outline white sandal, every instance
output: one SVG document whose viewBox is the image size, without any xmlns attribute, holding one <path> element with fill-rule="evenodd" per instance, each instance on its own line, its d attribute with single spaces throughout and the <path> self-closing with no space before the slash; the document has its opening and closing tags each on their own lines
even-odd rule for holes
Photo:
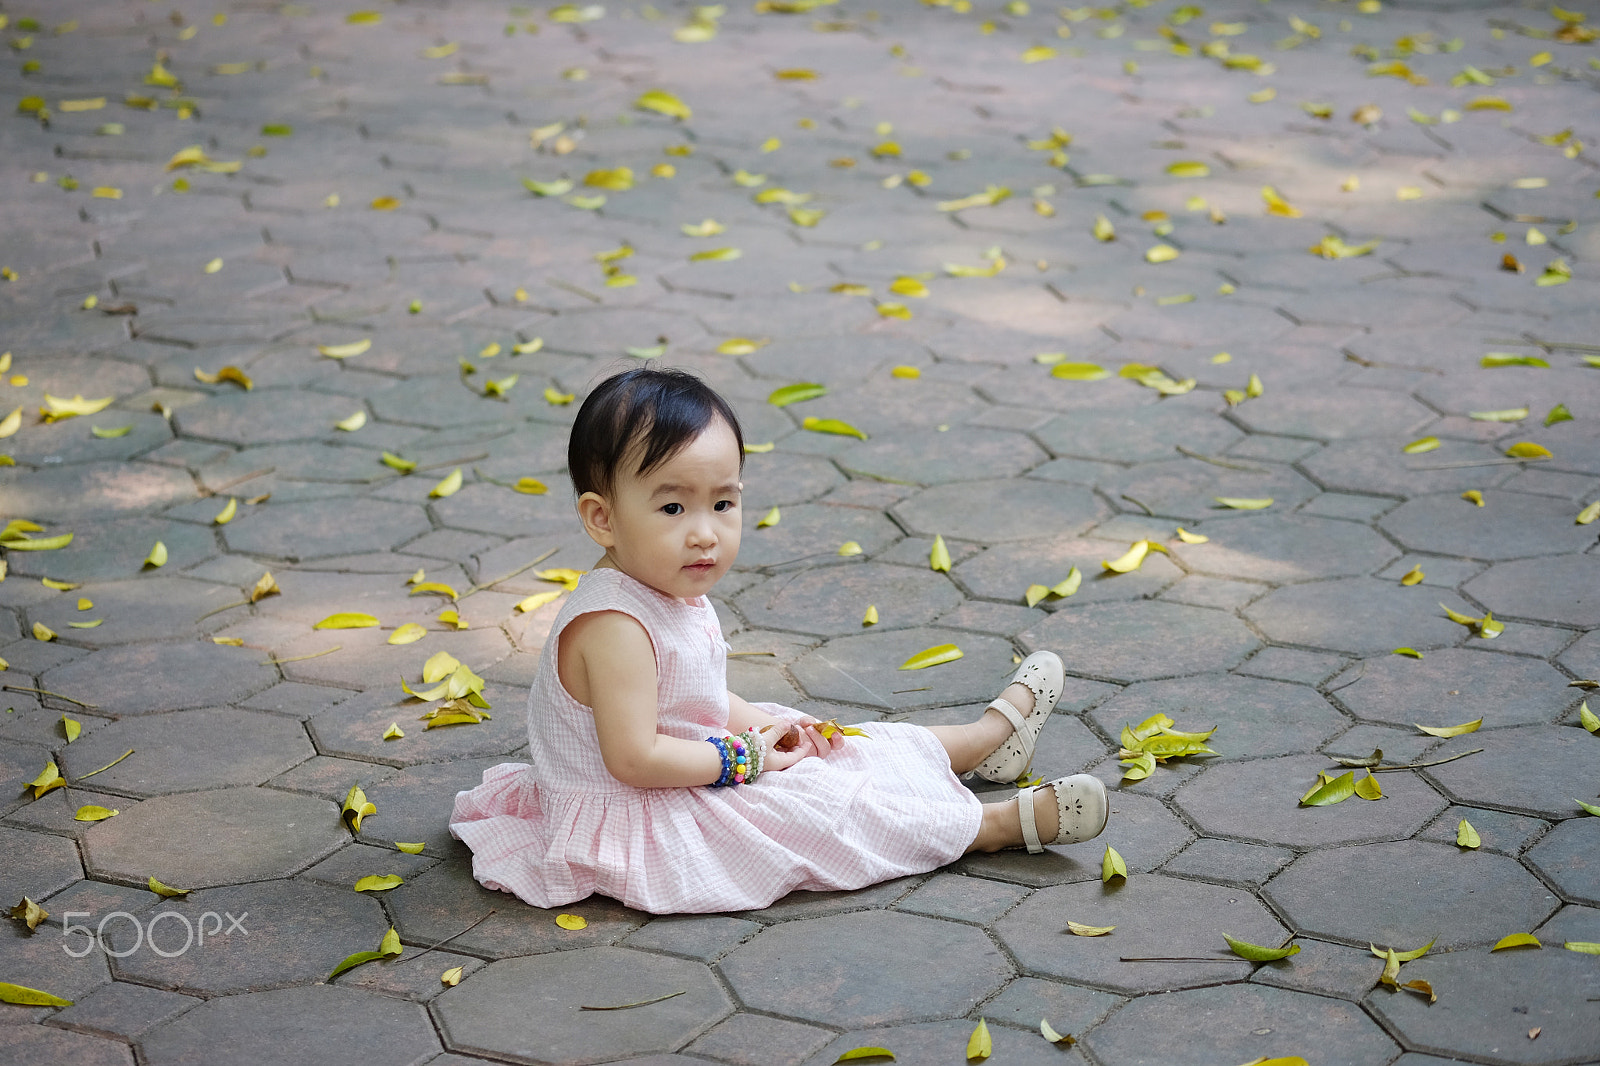
<svg viewBox="0 0 1600 1066">
<path fill-rule="evenodd" d="M 1032 854 L 1044 852 L 1045 844 L 1058 845 L 1086 841 L 1098 835 L 1106 827 L 1109 810 L 1105 786 L 1098 778 L 1088 774 L 1076 774 L 1019 791 L 1018 800 L 1021 827 L 1027 851 Z M 1045 788 L 1053 788 L 1059 814 L 1059 828 L 1055 839 L 1041 843 L 1035 818 L 1034 805 L 1035 793 Z"/>
<path fill-rule="evenodd" d="M 1015 783 L 1029 770 L 1039 734 L 1051 715 L 1064 686 L 1064 667 L 1058 656 L 1049 651 L 1032 653 L 1024 660 L 1010 683 L 1021 683 L 1034 695 L 1034 707 L 1026 717 L 1006 699 L 997 696 L 988 706 L 998 711 L 1012 723 L 1014 732 L 975 768 L 974 772 L 985 780 L 1007 784 Z"/>
</svg>

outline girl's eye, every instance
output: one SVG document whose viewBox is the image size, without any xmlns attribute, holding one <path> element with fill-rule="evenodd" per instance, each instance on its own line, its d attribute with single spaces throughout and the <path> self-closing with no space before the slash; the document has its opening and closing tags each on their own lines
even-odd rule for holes
<svg viewBox="0 0 1600 1066">
<path fill-rule="evenodd" d="M 720 513 L 732 510 L 733 502 L 729 500 L 720 500 L 715 505 L 715 510 Z"/>
<path fill-rule="evenodd" d="M 675 503 L 670 503 L 663 506 L 662 510 L 669 515 L 675 516 L 683 512 L 683 508 L 681 504 Z"/>
</svg>

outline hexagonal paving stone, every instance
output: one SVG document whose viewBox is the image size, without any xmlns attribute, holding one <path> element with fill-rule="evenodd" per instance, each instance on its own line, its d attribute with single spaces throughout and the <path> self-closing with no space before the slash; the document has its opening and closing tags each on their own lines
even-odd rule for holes
<svg viewBox="0 0 1600 1066">
<path fill-rule="evenodd" d="M 1039 604 L 1048 609 L 1072 607 L 1088 603 L 1151 598 L 1180 579 L 1183 573 L 1163 555 L 1150 552 L 1139 569 L 1122 575 L 1105 569 L 1101 562 L 1120 557 L 1127 549 L 1127 543 L 1107 539 L 1071 538 L 1064 535 L 1046 540 L 1031 540 L 991 546 L 958 564 L 952 572 L 975 596 L 1022 604 L 1026 589 L 1033 584 L 1056 585 L 1076 566 L 1083 577 L 1077 592 L 1068 599 L 1047 598 Z"/>
<path fill-rule="evenodd" d="M 846 1028 L 964 1015 L 1014 975 L 1011 966 L 982 932 L 969 926 L 897 912 L 864 911 L 856 913 L 787 922 L 770 928 L 725 957 L 720 968 L 737 996 L 750 1008 Z M 779 967 L 788 975 L 776 983 L 772 977 Z M 883 980 L 885 972 L 897 975 L 892 982 Z"/>
<path fill-rule="evenodd" d="M 32 471 L 15 468 L 0 470 L 0 490 L 5 493 L 9 512 L 30 515 L 34 521 L 47 526 L 50 535 L 67 531 L 56 526 L 158 511 L 177 502 L 194 499 L 197 491 L 191 477 L 186 472 L 144 463 L 101 462 Z"/>
<path fill-rule="evenodd" d="M 1445 467 L 1445 463 L 1494 463 L 1505 457 L 1490 445 L 1454 440 L 1443 443 L 1438 452 L 1415 459 L 1404 454 L 1401 449 L 1417 435 L 1391 432 L 1336 441 L 1297 464 L 1323 487 L 1332 491 L 1406 497 L 1436 492 L 1459 492 L 1472 488 L 1483 489 L 1503 475 L 1494 474 L 1492 466 Z M 1472 505 L 1457 499 L 1460 508 Z"/>
<path fill-rule="evenodd" d="M 385 773 L 381 786 L 367 786 L 369 796 L 379 807 L 380 813 L 363 821 L 362 838 L 368 842 L 424 842 L 434 854 L 456 853 L 461 847 L 448 832 L 448 819 L 456 793 L 480 785 L 485 770 L 506 761 L 499 758 L 459 758 L 451 760 L 417 765 L 389 775 L 386 767 L 373 767 L 374 771 Z"/>
<path fill-rule="evenodd" d="M 1059 977 L 1083 985 L 1127 994 L 1197 986 L 1249 977 L 1252 965 L 1230 954 L 1218 930 L 1250 942 L 1277 945 L 1290 935 L 1254 896 L 1245 891 L 1153 874 L 1132 876 L 1125 884 L 1103 885 L 1098 880 L 1042 889 L 994 924 L 994 931 L 1026 972 Z M 1074 937 L 1064 931 L 1068 920 L 1095 926 L 1117 926 L 1116 934 L 1104 937 Z M 1217 958 L 1217 963 L 1121 962 L 1121 956 Z"/>
<path fill-rule="evenodd" d="M 1568 502 L 1554 498 L 1492 491 L 1484 492 L 1485 507 L 1463 507 L 1458 494 L 1448 493 L 1411 499 L 1378 521 L 1380 527 L 1410 549 L 1491 561 L 1580 552 L 1594 540 L 1594 533 L 1572 522 L 1573 508 Z M 1556 571 L 1571 570 L 1567 559 L 1546 561 L 1545 566 Z M 1591 611 L 1600 619 L 1600 595 L 1592 597 Z M 1560 577 L 1568 589 L 1579 574 L 1568 572 Z"/>
<path fill-rule="evenodd" d="M 1205 527 L 1212 540 L 1205 544 L 1191 545 L 1176 540 L 1168 547 L 1189 572 L 1280 583 L 1376 572 L 1400 554 L 1370 527 L 1348 522 L 1297 515 L 1269 513 L 1243 521 Z"/>
<path fill-rule="evenodd" d="M 885 629 L 927 625 L 962 602 L 961 592 L 943 575 L 930 569 L 867 562 L 815 568 L 797 574 L 775 576 L 741 593 L 734 601 L 750 624 L 766 628 L 838 636 L 861 632 L 863 613 L 868 605 L 877 605 L 880 613 L 879 625 Z"/>
<path fill-rule="evenodd" d="M 24 831 L 8 827 L 0 827 L 0 850 L 8 857 L 0 873 L 0 898 L 20 900 L 24 895 L 39 901 L 83 876 L 77 850 L 72 841 L 58 837 Z"/>
<path fill-rule="evenodd" d="M 1260 643 L 1231 613 L 1159 601 L 1125 604 L 1104 604 L 1057 610 L 1051 617 L 1017 637 L 1027 650 L 1063 648 L 1070 656 L 1072 673 L 1128 682 L 1235 667 Z"/>
<path fill-rule="evenodd" d="M 64 938 L 61 922 L 64 910 L 47 901 L 46 908 L 52 915 L 49 923 L 31 933 L 23 923 L 7 921 L 0 931 L 0 971 L 12 976 L 11 982 L 47 991 L 67 999 L 76 1000 L 111 980 L 106 955 L 98 949 L 84 950 L 89 944 L 88 936 L 76 933 Z M 88 916 L 74 915 L 73 925 L 89 923 L 91 933 L 108 911 Z M 0 1048 L 6 1048 L 5 1034 L 13 1027 L 0 1022 Z M 7 1004 L 7 1013 L 13 1017 L 24 1013 L 24 1007 Z M 22 894 L 15 893 L 15 902 L 21 902 Z M 68 946 L 79 958 L 65 951 Z M 8 902 L 7 909 L 16 904 Z"/>
<path fill-rule="evenodd" d="M 1103 503 L 1086 488 L 1024 478 L 1018 479 L 950 483 L 929 488 L 894 506 L 894 515 L 914 533 L 935 534 L 988 543 L 1029 539 L 1052 533 L 1067 536 L 1081 534 L 1107 513 Z"/>
<path fill-rule="evenodd" d="M 1596 739 L 1575 726 L 1530 726 L 1499 730 L 1486 730 L 1450 740 L 1428 753 L 1428 759 L 1440 759 L 1479 747 L 1482 752 L 1425 770 L 1452 798 L 1463 804 L 1557 819 L 1575 817 L 1581 812 L 1572 799 L 1582 798 L 1591 803 L 1600 791 L 1600 767 L 1594 758 Z"/>
<path fill-rule="evenodd" d="M 1233 985 L 1143 997 L 1123 1008 L 1116 1016 L 1090 1033 L 1084 1041 L 1101 1062 L 1129 1063 L 1157 1061 L 1172 1066 L 1201 1066 L 1222 1061 L 1258 1061 L 1270 1057 L 1310 1054 L 1327 1066 L 1368 1066 L 1389 1061 L 1399 1050 L 1383 1030 L 1353 1004 L 1293 991 L 1246 985 Z"/>
<path fill-rule="evenodd" d="M 390 549 L 428 531 L 431 525 L 420 507 L 360 498 L 340 498 L 264 507 L 226 527 L 223 535 L 232 551 L 294 560 Z"/>
<path fill-rule="evenodd" d="M 212 999 L 139 1039 L 142 1061 L 152 1066 L 185 1066 L 202 1061 L 210 1066 L 302 1066 L 309 1061 L 324 1066 L 370 1066 L 371 1062 L 420 1063 L 440 1048 L 423 1006 L 335 985 L 315 985 Z"/>
<path fill-rule="evenodd" d="M 1217 497 L 1272 498 L 1275 508 L 1291 509 L 1318 494 L 1318 487 L 1296 471 L 1281 465 L 1256 467 L 1251 470 L 1226 469 L 1185 458 L 1162 463 L 1145 463 L 1124 474 L 1099 479 L 1098 484 L 1109 496 L 1146 506 L 1154 513 L 1193 524 L 1210 518 L 1261 517 L 1257 514 L 1228 509 L 1217 502 Z"/>
<path fill-rule="evenodd" d="M 1046 848 L 1045 854 L 1030 855 L 1022 848 L 991 853 L 974 852 L 959 860 L 960 868 L 969 874 L 1039 887 L 1099 879 L 1104 848 L 1111 845 L 1123 856 L 1130 871 L 1141 874 L 1157 868 L 1195 839 L 1190 829 L 1157 798 L 1115 789 L 1108 792 L 1111 808 L 1106 829 L 1092 841 Z"/>
<path fill-rule="evenodd" d="M 924 430 L 877 435 L 852 452 L 846 463 L 852 468 L 869 474 L 927 485 L 984 478 L 1014 478 L 1049 458 L 1028 436 L 998 429 L 954 425 L 945 432 Z"/>
<path fill-rule="evenodd" d="M 274 881 L 209 889 L 192 893 L 182 901 L 162 901 L 140 916 L 144 938 L 137 950 L 111 963 L 118 978 L 195 994 L 224 995 L 323 981 L 341 960 L 358 951 L 373 950 L 389 924 L 375 895 L 351 891 L 353 880 L 339 889 L 295 881 Z M 107 940 L 117 952 L 127 951 L 136 941 L 129 923 L 108 927 Z M 207 912 L 224 916 L 219 919 L 205 919 Z M 392 872 L 375 866 L 369 873 Z M 165 912 L 179 916 L 162 919 Z"/>
<path fill-rule="evenodd" d="M 1435 728 L 1482 718 L 1493 727 L 1556 721 L 1577 699 L 1577 691 L 1567 687 L 1567 678 L 1544 661 L 1469 648 L 1450 648 L 1428 653 L 1422 661 L 1391 654 L 1364 660 L 1357 680 L 1338 689 L 1336 699 L 1359 718 L 1399 725 L 1418 723 Z"/>
<path fill-rule="evenodd" d="M 576 523 L 570 497 L 564 491 L 565 477 L 548 476 L 545 480 L 554 487 L 550 493 L 533 495 L 515 493 L 485 482 L 470 484 L 448 498 L 431 501 L 430 509 L 444 526 L 456 529 L 478 531 L 508 536 L 534 535 L 546 539 L 575 531 Z M 406 490 L 420 498 L 429 487 L 420 481 L 415 489 L 405 485 Z"/>
<path fill-rule="evenodd" d="M 94 785 L 142 796 L 220 788 L 232 785 L 259 785 L 315 754 L 301 724 L 276 715 L 227 708 L 197 710 L 130 718 L 111 724 L 69 745 L 63 752 L 62 770 L 72 779 L 107 764 L 131 748 L 134 753 L 96 777 Z"/>
<path fill-rule="evenodd" d="M 1424 425 L 1435 417 L 1433 412 L 1409 396 L 1389 391 L 1343 387 L 1293 392 L 1270 391 L 1259 399 L 1234 409 L 1232 416 L 1257 432 L 1329 440 L 1394 432 L 1409 432 Z"/>
<path fill-rule="evenodd" d="M 1428 956 L 1405 965 L 1407 979 L 1426 979 L 1440 995 L 1440 1003 L 1430 1005 L 1426 998 L 1376 988 L 1367 999 L 1368 1006 L 1410 1046 L 1448 1056 L 1474 1056 L 1498 1063 L 1537 1064 L 1592 1061 L 1596 1046 L 1594 999 L 1600 996 L 1600 975 L 1591 956 L 1547 948 L 1543 950 L 1519 949 L 1499 952 L 1471 951 Z M 1452 1000 L 1455 1005 L 1448 1011 L 1436 1010 Z M 1537 1039 L 1528 1038 L 1532 1029 L 1538 1029 Z"/>
<path fill-rule="evenodd" d="M 217 536 L 211 529 L 161 518 L 127 517 L 114 521 L 77 522 L 71 547 L 65 551 L 8 553 L 11 573 L 18 576 L 47 577 L 74 582 L 109 581 L 138 575 L 153 545 L 159 541 L 167 546 L 171 570 L 182 570 L 196 565 L 218 554 Z M 182 621 L 185 630 L 194 624 L 192 616 Z M 79 593 L 74 591 L 69 602 L 75 606 Z"/>
<path fill-rule="evenodd" d="M 791 666 L 792 673 L 812 699 L 895 709 L 954 704 L 986 703 L 1005 687 L 1005 678 L 1012 655 L 1010 643 L 993 637 L 951 630 L 920 628 L 837 638 L 801 656 Z M 897 668 L 919 651 L 951 642 L 963 651 L 963 658 L 924 669 L 903 671 Z"/>
<path fill-rule="evenodd" d="M 209 610 L 238 598 L 233 589 L 195 580 L 164 576 L 150 576 L 143 579 L 101 584 L 89 584 L 27 609 L 26 622 L 42 622 L 72 643 L 97 647 L 140 640 L 168 639 L 177 636 L 193 636 L 217 627 L 221 623 L 214 618 L 197 623 L 196 618 Z M 72 629 L 70 624 L 100 620 L 103 624 L 87 629 Z M 79 610 L 79 599 L 90 599 L 93 608 Z"/>
<path fill-rule="evenodd" d="M 1104 734 L 1118 738 L 1124 724 L 1135 725 L 1160 712 L 1174 719 L 1178 730 L 1197 731 L 1215 727 L 1216 732 L 1208 743 L 1224 759 L 1288 754 L 1315 747 L 1344 729 L 1348 721 L 1313 690 L 1299 685 L 1228 675 L 1202 675 L 1133 685 L 1094 710 L 1092 716 Z"/>
<path fill-rule="evenodd" d="M 774 452 L 747 455 L 741 476 L 743 508 L 760 516 L 772 505 L 792 505 L 812 501 L 845 482 L 845 478 L 833 463 L 820 457 Z"/>
<path fill-rule="evenodd" d="M 571 950 L 611 944 L 643 925 L 650 916 L 628 909 L 608 898 L 595 896 L 552 910 L 534 908 L 505 893 L 485 889 L 472 878 L 470 859 L 444 862 L 385 895 L 387 905 L 404 940 L 425 945 L 451 937 L 493 908 L 496 914 L 450 942 L 454 949 L 494 958 Z M 566 912 L 584 917 L 588 924 L 583 930 L 565 930 L 555 925 L 556 914 Z"/>
<path fill-rule="evenodd" d="M 810 556 L 835 554 L 842 543 L 853 540 L 860 544 L 867 555 L 875 555 L 901 537 L 901 531 L 884 514 L 859 508 L 824 504 L 805 504 L 783 508 L 781 521 L 778 525 L 760 530 L 747 530 L 742 538 L 738 566 L 745 568 L 770 566 Z"/>
<path fill-rule="evenodd" d="M 705 964 L 617 948 L 602 947 L 493 962 L 438 998 L 434 1010 L 448 1046 L 455 1050 L 488 1054 L 518 1062 L 580 1066 L 669 1051 L 682 1046 L 732 1012 L 733 1005 Z M 611 1006 L 646 1000 L 681 990 L 685 993 L 633 1011 L 580 1011 L 581 1006 Z"/>
<path fill-rule="evenodd" d="M 1567 555 L 1559 559 L 1531 560 L 1497 564 L 1464 585 L 1464 591 L 1481 601 L 1498 616 L 1533 619 L 1580 627 L 1600 627 L 1600 555 Z"/>
<path fill-rule="evenodd" d="M 277 669 L 260 663 L 258 650 L 221 646 L 206 642 L 132 644 L 100 650 L 44 673 L 41 686 L 96 705 L 102 714 L 135 715 L 178 709 L 220 705 L 240 701 L 278 681 Z"/>
<path fill-rule="evenodd" d="M 524 693 L 511 691 L 505 686 L 489 684 L 483 693 L 494 708 L 488 721 L 430 729 L 418 718 L 434 705 L 414 701 L 397 692 L 367 692 L 311 718 L 306 726 L 320 753 L 406 766 L 458 758 L 510 754 L 528 743 L 522 706 Z M 393 740 L 382 739 L 390 725 L 398 725 L 405 735 Z"/>
<path fill-rule="evenodd" d="M 1158 461 L 1176 457 L 1176 444 L 1209 454 L 1220 452 L 1241 438 L 1239 430 L 1225 420 L 1215 416 L 1214 399 L 1193 394 L 1167 400 L 1148 408 L 1100 408 L 1059 417 L 1034 432 L 1034 436 L 1054 455 L 1132 463 Z"/>
<path fill-rule="evenodd" d="M 1269 843 L 1305 847 L 1409 837 L 1439 813 L 1447 804 L 1414 773 L 1376 774 L 1385 796 L 1381 801 L 1369 801 L 1356 797 L 1325 807 L 1300 807 L 1297 802 L 1323 771 L 1345 772 L 1324 756 L 1293 755 L 1235 765 L 1214 766 L 1181 787 L 1174 797 L 1177 803 L 1205 833 Z M 1355 772 L 1359 780 L 1365 772 Z"/>
<path fill-rule="evenodd" d="M 351 413 L 351 401 L 346 398 L 301 390 L 258 390 L 247 393 L 232 392 L 212 396 L 206 402 L 178 409 L 174 419 L 181 436 L 241 445 L 263 444 L 319 437 L 334 423 Z"/>
<path fill-rule="evenodd" d="M 1468 631 L 1448 619 L 1438 607 L 1441 601 L 1452 609 L 1473 615 L 1473 608 L 1457 595 L 1370 578 L 1350 578 L 1282 587 L 1243 609 L 1243 613 L 1273 641 L 1360 654 L 1385 653 L 1400 645 L 1424 650 L 1456 644 L 1464 639 Z"/>
<path fill-rule="evenodd" d="M 838 387 L 847 382 L 867 380 L 886 366 L 897 364 L 916 364 L 926 361 L 926 349 L 914 341 L 892 336 L 864 336 L 857 334 L 844 344 L 838 337 L 806 337 L 781 339 L 740 360 L 758 376 L 785 381 L 793 381 L 794 367 L 805 366 L 812 380 Z"/>
<path fill-rule="evenodd" d="M 1438 950 L 1494 943 L 1508 932 L 1533 930 L 1561 903 L 1515 860 L 1502 855 L 1464 850 L 1451 845 L 1413 841 L 1399 841 L 1317 851 L 1302 855 L 1266 887 L 1265 894 L 1301 933 L 1359 946 L 1367 944 L 1408 949 L 1435 939 Z"/>
<path fill-rule="evenodd" d="M 1527 852 L 1527 859 L 1556 885 L 1565 898 L 1600 905 L 1600 819 L 1589 817 L 1577 817 L 1564 822 Z"/>
<path fill-rule="evenodd" d="M 193 889 L 287 876 L 327 855 L 350 839 L 334 804 L 327 801 L 263 788 L 237 788 L 159 797 L 141 803 L 117 817 L 98 823 L 84 838 L 85 862 L 93 875 L 141 884 L 151 875 L 174 887 Z"/>
</svg>

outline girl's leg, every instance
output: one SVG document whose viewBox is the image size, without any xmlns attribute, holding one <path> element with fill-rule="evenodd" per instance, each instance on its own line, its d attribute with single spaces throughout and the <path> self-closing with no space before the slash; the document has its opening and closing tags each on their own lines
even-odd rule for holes
<svg viewBox="0 0 1600 1066">
<path fill-rule="evenodd" d="M 941 742 L 948 754 L 953 772 L 960 774 L 973 770 L 1011 735 L 1013 728 L 1012 723 L 996 710 L 986 708 L 978 721 L 962 725 L 934 726 L 928 728 Z M 1001 695 L 1027 717 L 1034 707 L 1034 694 L 1022 683 L 1011 683 Z"/>
<path fill-rule="evenodd" d="M 1014 798 L 1006 802 L 984 804 L 982 822 L 977 836 L 966 852 L 992 852 L 1024 843 L 1018 801 Z M 1041 840 L 1048 841 L 1053 839 L 1059 831 L 1059 815 L 1053 788 L 1042 788 L 1035 797 L 1035 821 Z"/>
</svg>

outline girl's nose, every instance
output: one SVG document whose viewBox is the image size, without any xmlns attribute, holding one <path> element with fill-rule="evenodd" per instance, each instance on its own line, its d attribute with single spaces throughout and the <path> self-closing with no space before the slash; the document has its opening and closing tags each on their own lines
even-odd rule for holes
<svg viewBox="0 0 1600 1066">
<path fill-rule="evenodd" d="M 709 520 L 702 518 L 691 523 L 687 534 L 687 544 L 691 547 L 698 549 L 706 549 L 716 545 L 716 534 L 712 524 Z"/>
</svg>

